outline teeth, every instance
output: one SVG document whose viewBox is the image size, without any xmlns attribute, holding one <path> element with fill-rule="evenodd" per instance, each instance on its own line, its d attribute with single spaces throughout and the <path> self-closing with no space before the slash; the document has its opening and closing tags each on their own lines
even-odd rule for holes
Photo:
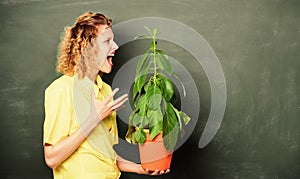
<svg viewBox="0 0 300 179">
<path fill-rule="evenodd" d="M 109 54 L 107 57 L 107 61 L 110 66 L 113 66 L 112 59 L 114 56 L 114 54 Z"/>
</svg>

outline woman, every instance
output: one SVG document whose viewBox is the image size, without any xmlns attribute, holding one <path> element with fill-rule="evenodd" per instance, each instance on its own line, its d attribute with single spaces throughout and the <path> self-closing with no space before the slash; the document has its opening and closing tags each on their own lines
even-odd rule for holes
<svg viewBox="0 0 300 179">
<path fill-rule="evenodd" d="M 120 177 L 120 171 L 133 172 L 140 174 L 159 175 L 170 171 L 157 171 L 151 172 L 141 167 L 141 165 L 126 160 L 118 156 L 113 149 L 112 146 L 117 143 L 118 139 L 116 120 L 116 111 L 122 107 L 128 98 L 127 94 L 113 100 L 113 96 L 117 93 L 118 89 L 112 91 L 110 86 L 101 80 L 101 73 L 110 73 L 113 65 L 112 58 L 118 48 L 117 44 L 113 40 L 114 36 L 111 29 L 112 21 L 102 14 L 89 12 L 79 16 L 74 26 L 66 28 L 64 37 L 60 45 L 60 49 L 57 66 L 57 71 L 63 74 L 63 75 L 50 84 L 45 93 L 45 111 L 44 134 L 44 152 L 46 164 L 53 169 L 54 178 L 81 178 L 114 179 Z"/>
</svg>

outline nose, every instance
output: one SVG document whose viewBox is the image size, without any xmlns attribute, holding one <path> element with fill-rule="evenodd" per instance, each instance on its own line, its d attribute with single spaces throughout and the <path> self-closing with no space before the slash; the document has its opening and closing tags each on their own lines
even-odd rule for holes
<svg viewBox="0 0 300 179">
<path fill-rule="evenodd" d="M 115 50 L 117 50 L 119 47 L 115 41 L 113 41 L 113 46 L 111 47 Z"/>
</svg>

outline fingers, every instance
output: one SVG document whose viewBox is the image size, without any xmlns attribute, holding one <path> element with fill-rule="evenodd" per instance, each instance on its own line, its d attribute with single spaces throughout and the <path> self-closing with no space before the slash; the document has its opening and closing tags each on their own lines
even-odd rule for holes
<svg viewBox="0 0 300 179">
<path fill-rule="evenodd" d="M 129 95 L 125 94 L 115 100 L 112 104 L 112 110 L 116 111 L 117 110 L 124 106 L 124 103 L 128 100 L 128 96 Z"/>
<path fill-rule="evenodd" d="M 112 92 L 111 96 L 110 94 L 105 100 L 107 104 L 108 103 L 112 100 L 114 95 L 119 91 L 119 88 L 115 88 Z"/>
<path fill-rule="evenodd" d="M 125 99 L 125 102 L 128 98 L 128 94 L 125 94 L 123 95 L 115 100 L 114 99 L 113 105 L 117 105 L 119 103 L 123 102 Z"/>
<path fill-rule="evenodd" d="M 170 171 L 170 169 L 165 170 L 167 171 L 161 170 L 159 173 L 160 175 L 169 173 Z"/>
<path fill-rule="evenodd" d="M 146 171 L 147 171 L 149 175 L 159 175 L 166 174 L 170 172 L 170 169 L 165 170 L 167 171 L 161 170 L 150 171 L 149 169 L 146 169 Z"/>
<path fill-rule="evenodd" d="M 101 108 L 105 111 L 109 113 L 116 111 L 124 106 L 124 104 L 128 99 L 128 94 L 125 94 L 119 97 L 115 100 L 112 100 L 114 95 L 119 91 L 119 88 L 117 88 L 112 91 L 112 92 L 106 99 L 101 102 L 96 101 L 96 99 L 97 98 L 93 97 L 94 100 L 92 102 L 93 104 L 97 104 L 99 111 L 99 108 Z M 95 96 L 94 94 L 93 96 Z"/>
<path fill-rule="evenodd" d="M 115 88 L 112 92 L 111 96 L 112 94 L 112 98 L 119 90 L 119 88 Z"/>
<path fill-rule="evenodd" d="M 154 172 L 149 175 L 158 175 L 159 174 L 159 170 L 155 170 Z"/>
</svg>

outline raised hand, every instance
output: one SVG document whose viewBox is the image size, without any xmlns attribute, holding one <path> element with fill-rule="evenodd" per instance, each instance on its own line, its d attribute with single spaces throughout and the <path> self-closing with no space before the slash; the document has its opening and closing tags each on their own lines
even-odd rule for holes
<svg viewBox="0 0 300 179">
<path fill-rule="evenodd" d="M 104 100 L 100 102 L 96 101 L 95 97 L 93 97 L 93 104 L 91 104 L 96 106 L 97 113 L 99 117 L 98 122 L 99 122 L 111 114 L 111 113 L 116 111 L 124 106 L 124 104 L 128 99 L 128 95 L 126 94 L 123 95 L 113 101 L 112 100 L 114 96 L 119 90 L 119 88 L 117 88 L 113 90 L 111 95 L 110 95 Z"/>
<path fill-rule="evenodd" d="M 124 106 L 124 103 L 128 100 L 128 96 L 129 95 L 125 94 L 113 101 L 112 100 L 114 96 L 119 90 L 118 88 L 117 88 L 112 91 L 112 94 L 107 97 L 107 98 L 100 102 L 97 101 L 94 92 L 92 95 L 92 99 L 91 112 L 88 118 L 84 124 L 80 126 L 80 128 L 84 136 L 87 137 L 91 132 L 98 124 L 99 122 L 108 116 L 113 112 L 116 111 Z"/>
</svg>

